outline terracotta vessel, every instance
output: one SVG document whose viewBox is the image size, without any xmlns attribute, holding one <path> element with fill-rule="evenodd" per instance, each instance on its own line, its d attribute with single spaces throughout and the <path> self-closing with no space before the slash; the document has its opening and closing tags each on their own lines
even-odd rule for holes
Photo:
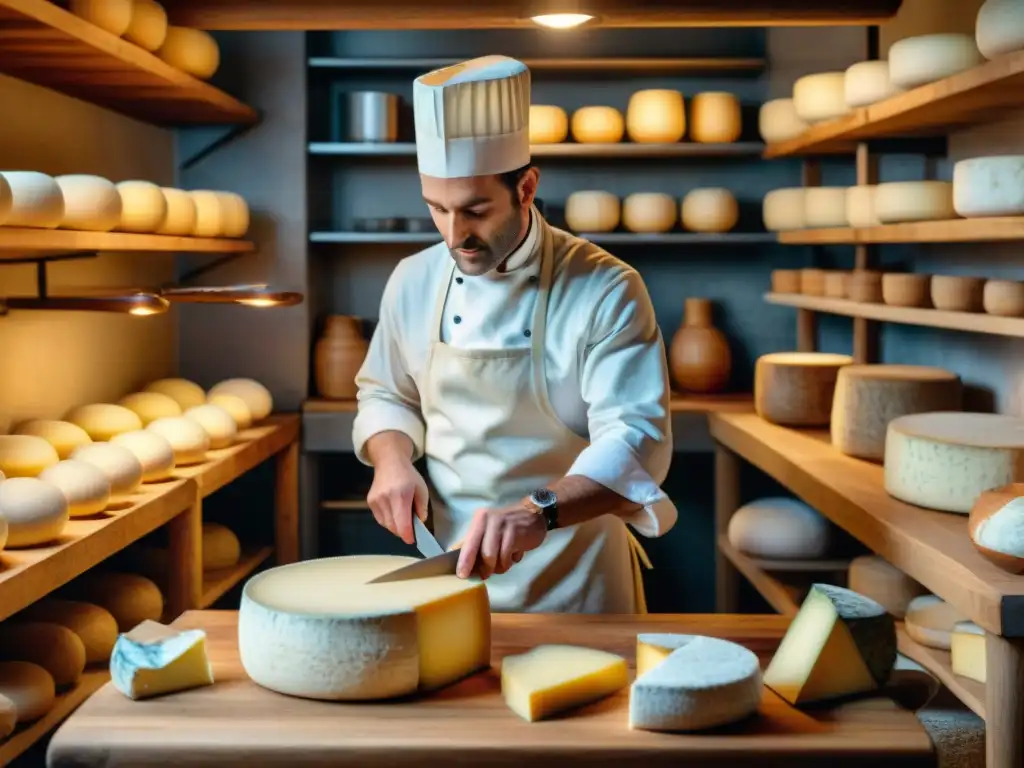
<svg viewBox="0 0 1024 768">
<path fill-rule="evenodd" d="M 673 386 L 676 390 L 706 394 L 722 391 L 728 382 L 731 370 L 731 352 L 724 334 L 713 326 L 710 300 L 702 298 L 690 298 L 685 301 L 683 322 L 673 337 L 669 354 L 669 367 Z"/>
<path fill-rule="evenodd" d="M 340 315 L 332 315 L 327 318 L 324 333 L 316 343 L 314 353 L 316 387 L 322 397 L 330 399 L 355 399 L 358 391 L 354 379 L 366 356 L 368 344 L 362 333 L 362 324 L 359 318 Z"/>
</svg>

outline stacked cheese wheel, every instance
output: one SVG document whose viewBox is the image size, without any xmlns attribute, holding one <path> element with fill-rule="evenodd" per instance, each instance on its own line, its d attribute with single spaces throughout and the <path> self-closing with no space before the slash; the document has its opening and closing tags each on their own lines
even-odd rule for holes
<svg viewBox="0 0 1024 768">
<path fill-rule="evenodd" d="M 725 188 L 704 188 L 690 191 L 678 202 L 670 195 L 658 192 L 642 192 L 630 194 L 620 203 L 618 197 L 606 191 L 586 190 L 572 193 L 567 200 L 565 211 L 566 222 L 570 230 L 577 232 L 608 232 L 616 229 L 620 224 L 628 231 L 640 233 L 663 233 L 673 230 L 678 221 L 687 232 L 722 233 L 731 230 L 739 220 L 739 205 L 733 194 Z"/>
</svg>

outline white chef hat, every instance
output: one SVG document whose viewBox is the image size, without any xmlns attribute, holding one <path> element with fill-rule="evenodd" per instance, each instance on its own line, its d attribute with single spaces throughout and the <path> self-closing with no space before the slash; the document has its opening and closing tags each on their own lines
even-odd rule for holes
<svg viewBox="0 0 1024 768">
<path fill-rule="evenodd" d="M 415 80 L 413 96 L 419 173 L 440 178 L 456 178 L 504 173 L 524 166 L 530 162 L 529 126 L 530 88 L 530 72 L 522 62 L 505 56 L 493 55 L 473 59 L 422 75 Z"/>
</svg>

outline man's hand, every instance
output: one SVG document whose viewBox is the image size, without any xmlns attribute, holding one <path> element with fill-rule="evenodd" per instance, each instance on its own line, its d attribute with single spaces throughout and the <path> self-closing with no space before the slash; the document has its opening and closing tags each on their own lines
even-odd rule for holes
<svg viewBox="0 0 1024 768">
<path fill-rule="evenodd" d="M 466 578 L 475 570 L 483 580 L 494 574 L 502 574 L 509 570 L 513 564 L 519 562 L 525 553 L 540 546 L 546 537 L 547 529 L 544 517 L 519 503 L 509 507 L 477 510 L 462 542 L 457 574 L 460 578 Z"/>
<path fill-rule="evenodd" d="M 422 521 L 426 521 L 429 497 L 426 482 L 409 459 L 403 456 L 396 455 L 375 463 L 374 478 L 367 499 L 376 521 L 408 544 L 415 544 L 415 536 L 412 525 L 412 513 L 416 514 Z"/>
</svg>

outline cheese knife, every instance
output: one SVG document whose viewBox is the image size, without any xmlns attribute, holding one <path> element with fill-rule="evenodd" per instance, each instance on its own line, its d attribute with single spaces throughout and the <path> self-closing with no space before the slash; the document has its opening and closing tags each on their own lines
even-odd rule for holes
<svg viewBox="0 0 1024 768">
<path fill-rule="evenodd" d="M 414 513 L 413 524 L 417 549 L 424 555 L 423 559 L 372 579 L 369 583 L 382 583 L 444 575 L 455 575 L 460 550 L 445 551 L 422 522 Z"/>
</svg>

